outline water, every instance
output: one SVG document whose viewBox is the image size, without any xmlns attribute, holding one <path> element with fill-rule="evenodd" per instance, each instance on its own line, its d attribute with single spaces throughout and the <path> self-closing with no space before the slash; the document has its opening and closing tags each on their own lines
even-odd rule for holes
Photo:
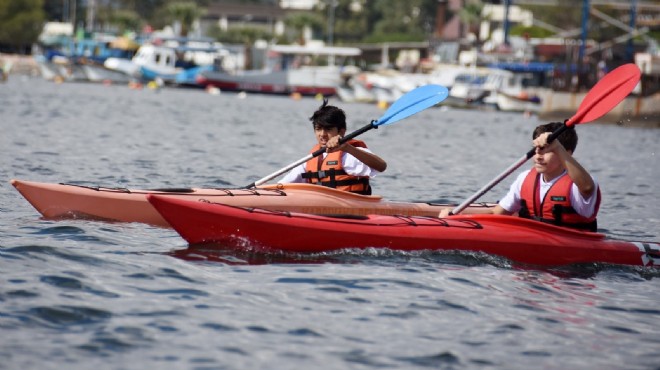
<svg viewBox="0 0 660 370">
<path fill-rule="evenodd" d="M 450 253 L 351 252 L 307 257 L 257 256 L 191 249 L 171 230 L 141 225 L 72 220 L 46 221 L 7 182 L 12 178 L 49 182 L 78 182 L 91 185 L 139 187 L 244 186 L 306 155 L 314 141 L 308 118 L 320 102 L 314 100 L 250 95 L 244 100 L 233 94 L 210 95 L 198 90 L 132 90 L 124 86 L 61 84 L 17 77 L 0 86 L 0 363 L 1 369 L 302 369 L 411 369 L 416 368 L 483 369 L 660 369 L 660 274 L 641 269 L 597 265 L 545 270 L 523 268 L 491 256 Z M 529 150 L 531 129 L 541 122 L 522 114 L 435 109 L 362 135 L 372 149 L 388 161 L 388 171 L 374 181 L 376 192 L 391 200 L 462 201 Z M 660 241 L 658 145 L 660 130 L 598 123 L 580 125 L 577 158 L 599 179 L 605 196 L 600 219 L 601 230 L 616 238 Z M 384 114 L 373 105 L 345 104 L 351 132 Z M 503 195 L 513 176 L 482 197 L 490 202 Z"/>
</svg>

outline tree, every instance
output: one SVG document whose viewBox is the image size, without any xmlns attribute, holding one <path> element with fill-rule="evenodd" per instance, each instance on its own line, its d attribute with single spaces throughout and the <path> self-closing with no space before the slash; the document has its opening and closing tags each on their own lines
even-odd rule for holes
<svg viewBox="0 0 660 370">
<path fill-rule="evenodd" d="M 139 15 L 135 12 L 130 10 L 119 10 L 114 12 L 110 18 L 110 22 L 117 27 L 120 34 L 122 34 L 128 31 L 132 31 L 139 32 L 141 26 L 143 22 Z"/>
<path fill-rule="evenodd" d="M 235 27 L 225 31 L 221 30 L 217 25 L 210 28 L 208 32 L 208 36 L 212 37 L 220 42 L 230 44 L 237 44 L 252 45 L 257 40 L 269 40 L 272 38 L 272 34 L 266 30 L 252 27 L 243 27 L 241 28 Z"/>
<path fill-rule="evenodd" d="M 304 32 L 306 27 L 315 28 L 319 28 L 323 26 L 323 22 L 316 14 L 310 13 L 294 13 L 286 17 L 284 21 L 285 25 L 289 27 L 294 28 L 297 34 L 297 39 L 300 45 L 305 45 Z"/>
<path fill-rule="evenodd" d="M 0 0 L 0 46 L 5 45 L 8 50 L 14 52 L 25 53 L 29 52 L 31 45 L 37 41 L 38 37 L 41 32 L 45 16 L 43 9 L 43 0 L 24 0 L 20 1 L 10 0 Z"/>
<path fill-rule="evenodd" d="M 367 8 L 368 14 L 368 29 L 370 36 L 365 40 L 373 42 L 394 41 L 421 41 L 425 40 L 428 26 L 428 15 L 423 13 L 427 10 L 429 1 L 425 0 L 409 0 L 405 1 L 395 0 L 376 0 Z"/>
<path fill-rule="evenodd" d="M 181 25 L 181 36 L 187 36 L 190 29 L 194 21 L 204 14 L 204 10 L 195 3 L 191 1 L 185 1 L 181 2 L 174 2 L 167 5 L 167 11 L 171 18 L 176 21 L 179 21 Z"/>
<path fill-rule="evenodd" d="M 335 2 L 334 13 L 333 40 L 339 43 L 346 42 L 357 42 L 362 41 L 364 37 L 368 32 L 368 24 L 367 13 L 365 5 L 360 2 L 353 0 L 330 0 Z M 325 9 L 321 9 L 324 18 L 327 17 L 328 10 L 327 7 L 330 4 L 325 4 Z"/>
<path fill-rule="evenodd" d="M 468 33 L 472 33 L 478 37 L 479 33 L 478 30 L 479 24 L 481 20 L 481 15 L 484 5 L 481 0 L 468 0 L 460 10 L 459 13 L 459 17 L 460 19 L 466 27 Z"/>
</svg>

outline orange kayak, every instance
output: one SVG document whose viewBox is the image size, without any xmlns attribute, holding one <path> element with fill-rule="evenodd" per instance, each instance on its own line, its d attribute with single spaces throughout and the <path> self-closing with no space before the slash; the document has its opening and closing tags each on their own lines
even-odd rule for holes
<svg viewBox="0 0 660 370">
<path fill-rule="evenodd" d="M 146 195 L 151 194 L 172 198 L 197 201 L 201 200 L 241 207 L 254 207 L 272 210 L 318 214 L 342 214 L 363 215 L 370 214 L 420 216 L 437 216 L 443 207 L 451 207 L 454 205 L 434 203 L 386 201 L 380 196 L 365 196 L 310 184 L 280 184 L 264 185 L 251 189 L 219 189 L 205 188 L 140 190 L 134 189 L 95 187 L 70 184 L 60 184 L 25 181 L 13 179 L 11 183 L 29 203 L 47 219 L 69 219 L 74 218 L 126 222 L 139 222 L 164 227 L 171 227 L 147 200 Z M 470 207 L 492 207 L 494 204 L 476 204 Z"/>
</svg>

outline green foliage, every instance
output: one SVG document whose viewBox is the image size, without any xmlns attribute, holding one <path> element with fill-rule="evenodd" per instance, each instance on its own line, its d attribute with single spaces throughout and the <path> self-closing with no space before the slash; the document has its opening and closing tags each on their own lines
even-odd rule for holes
<svg viewBox="0 0 660 370">
<path fill-rule="evenodd" d="M 373 40 L 394 41 L 416 41 L 425 40 L 434 26 L 435 13 L 437 8 L 437 0 L 370 0 L 361 2 L 361 9 L 357 10 L 353 0 L 338 0 L 335 12 L 335 33 L 336 39 L 352 42 L 357 42 Z M 328 13 L 326 8 L 318 10 L 324 14 Z"/>
<path fill-rule="evenodd" d="M 656 30 L 654 30 L 647 33 L 648 36 L 652 38 L 657 42 L 660 43 L 660 29 Z"/>
<path fill-rule="evenodd" d="M 179 21 L 181 25 L 181 36 L 187 36 L 189 30 L 195 20 L 204 14 L 204 10 L 198 6 L 194 1 L 178 1 L 167 4 L 166 9 L 167 13 L 173 21 L 174 20 Z"/>
<path fill-rule="evenodd" d="M 133 11 L 129 10 L 118 10 L 111 15 L 110 20 L 111 23 L 116 26 L 121 35 L 127 31 L 135 31 L 139 32 L 143 21 L 137 13 Z"/>
<path fill-rule="evenodd" d="M 363 42 L 368 43 L 373 43 L 396 42 L 418 42 L 426 40 L 426 35 L 419 33 L 420 34 L 402 33 L 392 33 L 384 34 L 374 33 L 367 36 L 363 39 Z"/>
<path fill-rule="evenodd" d="M 459 10 L 458 15 L 460 19 L 468 28 L 469 32 L 479 35 L 478 29 L 480 21 L 482 20 L 481 15 L 484 5 L 482 1 L 478 0 L 468 0 L 464 6 Z"/>
<path fill-rule="evenodd" d="M 335 5 L 333 10 L 326 6 L 318 11 L 319 16 L 326 20 L 321 32 L 320 37 L 327 39 L 330 28 L 330 24 L 326 21 L 330 21 L 330 12 L 334 13 L 333 38 L 334 42 L 359 41 L 368 33 L 366 11 L 363 4 L 356 8 L 354 0 L 335 0 Z"/>
<path fill-rule="evenodd" d="M 536 18 L 541 20 L 546 23 L 565 30 L 568 30 L 580 27 L 582 14 L 581 7 L 582 1 L 576 2 L 572 0 L 557 0 L 557 5 L 553 6 L 531 5 L 519 5 L 524 9 L 530 10 Z"/>
<path fill-rule="evenodd" d="M 272 40 L 272 34 L 262 29 L 251 27 L 233 28 L 226 31 L 221 30 L 218 26 L 214 26 L 207 33 L 208 36 L 214 38 L 220 42 L 230 44 L 251 44 L 260 39 L 267 40 Z"/>
<path fill-rule="evenodd" d="M 43 0 L 23 0 L 19 1 L 13 0 L 0 0 L 0 45 L 5 45 L 16 51 L 26 51 L 32 43 L 36 42 L 41 31 L 45 16 L 43 9 Z"/>
<path fill-rule="evenodd" d="M 477 0 L 469 0 L 459 11 L 459 18 L 465 23 L 471 25 L 477 23 L 481 20 L 481 13 L 484 5 L 481 1 Z"/>
<path fill-rule="evenodd" d="M 509 30 L 510 35 L 515 36 L 527 36 L 531 38 L 542 38 L 551 37 L 553 34 L 553 32 L 540 27 L 535 26 L 527 27 L 520 25 L 516 25 Z"/>
<path fill-rule="evenodd" d="M 301 30 L 308 26 L 312 28 L 319 28 L 324 26 L 324 22 L 322 18 L 318 15 L 313 13 L 307 13 L 302 12 L 298 13 L 294 13 L 289 15 L 285 18 L 284 23 L 288 26 L 296 29 L 297 30 Z"/>
<path fill-rule="evenodd" d="M 297 34 L 297 39 L 301 44 L 303 41 L 303 32 L 305 27 L 309 27 L 313 30 L 317 30 L 323 27 L 324 23 L 322 18 L 318 14 L 314 13 L 298 12 L 300 13 L 293 13 L 286 17 L 284 21 L 285 25 L 295 30 Z"/>
</svg>

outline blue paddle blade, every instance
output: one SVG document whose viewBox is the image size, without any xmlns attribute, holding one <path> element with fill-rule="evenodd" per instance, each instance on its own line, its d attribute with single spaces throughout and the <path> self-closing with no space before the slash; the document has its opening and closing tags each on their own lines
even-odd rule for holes
<svg viewBox="0 0 660 370">
<path fill-rule="evenodd" d="M 410 116 L 435 105 L 441 102 L 447 98 L 449 94 L 448 90 L 445 86 L 429 84 L 412 90 L 404 95 L 392 104 L 386 111 L 382 117 L 373 123 L 374 127 L 393 123 Z"/>
</svg>

